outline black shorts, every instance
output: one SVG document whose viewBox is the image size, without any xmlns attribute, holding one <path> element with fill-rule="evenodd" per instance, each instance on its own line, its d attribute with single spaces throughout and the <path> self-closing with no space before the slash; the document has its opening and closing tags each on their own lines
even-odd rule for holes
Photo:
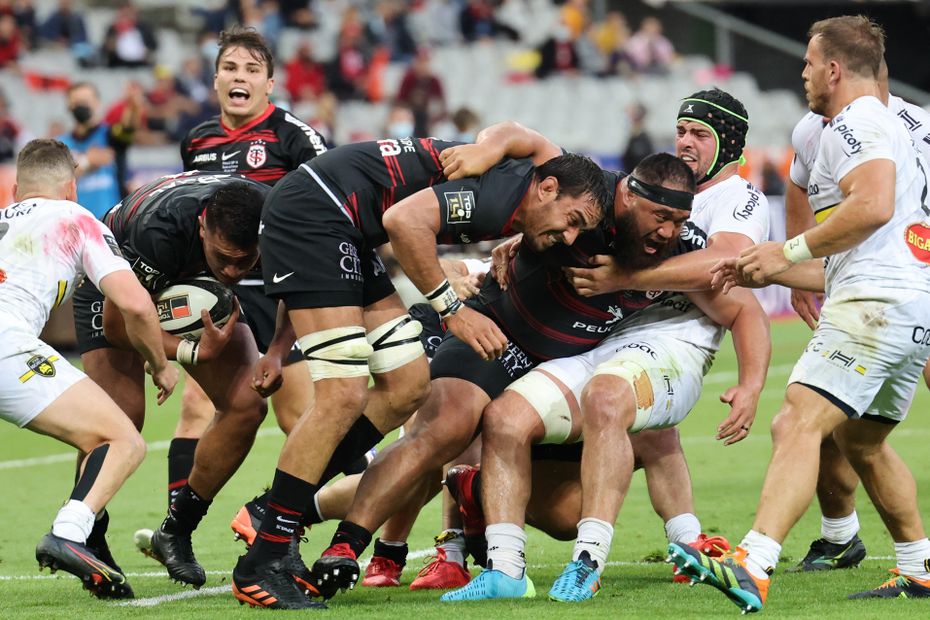
<svg viewBox="0 0 930 620">
<path fill-rule="evenodd" d="M 73 312 L 78 352 L 83 354 L 96 349 L 105 348 L 112 348 L 112 345 L 106 339 L 103 332 L 103 308 L 104 296 L 93 284 L 89 279 L 85 278 L 75 291 L 73 295 Z"/>
<path fill-rule="evenodd" d="M 408 310 L 409 315 L 414 319 L 420 322 L 422 326 L 422 330 L 419 337 L 425 352 L 428 359 L 432 360 L 436 353 L 438 347 L 446 335 L 446 329 L 439 317 L 439 315 L 428 303 L 420 303 L 412 305 Z"/>
<path fill-rule="evenodd" d="M 245 322 L 249 327 L 256 341 L 257 347 L 262 354 L 266 353 L 273 338 L 276 324 L 278 302 L 265 295 L 263 285 L 259 283 L 241 283 L 231 287 L 240 302 L 240 320 Z M 291 349 L 285 362 L 288 365 L 304 360 L 304 356 L 295 342 Z"/>
<path fill-rule="evenodd" d="M 583 446 L 582 442 L 567 444 L 541 444 L 533 445 L 531 449 L 531 459 L 534 461 L 554 461 L 577 462 L 580 464 Z"/>
<path fill-rule="evenodd" d="M 288 309 L 317 308 L 346 306 L 365 307 L 385 298 L 395 291 L 384 266 L 374 249 L 366 245 L 361 231 L 356 228 L 349 216 L 317 182 L 302 171 L 287 176 L 275 185 L 267 197 L 263 209 L 259 240 L 266 294 L 284 301 Z"/>
<path fill-rule="evenodd" d="M 508 346 L 503 356 L 492 361 L 485 361 L 469 346 L 449 332 L 438 348 L 430 365 L 431 379 L 444 378 L 456 378 L 471 382 L 483 390 L 492 400 L 502 393 L 507 386 L 524 375 L 541 361 L 528 355 L 512 342 L 508 342 Z"/>
</svg>

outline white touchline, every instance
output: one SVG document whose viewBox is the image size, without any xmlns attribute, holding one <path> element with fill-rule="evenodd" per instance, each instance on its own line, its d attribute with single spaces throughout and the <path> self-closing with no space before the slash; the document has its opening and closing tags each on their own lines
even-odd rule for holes
<svg viewBox="0 0 930 620">
<path fill-rule="evenodd" d="M 74 461 L 76 452 L 70 452 L 38 457 L 5 461 L 0 461 L 0 470 L 24 468 L 45 465 Z M 165 440 L 152 442 L 146 445 L 149 452 L 156 451 L 163 451 L 168 450 L 171 441 Z M 256 437 L 265 437 L 281 434 L 281 431 L 277 428 L 267 428 L 258 430 Z"/>
</svg>

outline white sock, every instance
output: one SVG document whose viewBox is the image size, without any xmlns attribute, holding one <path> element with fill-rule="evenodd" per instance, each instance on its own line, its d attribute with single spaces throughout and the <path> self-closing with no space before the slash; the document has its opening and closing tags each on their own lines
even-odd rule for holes
<svg viewBox="0 0 930 620">
<path fill-rule="evenodd" d="M 897 543 L 894 544 L 897 560 L 897 568 L 900 570 L 901 574 L 916 578 L 923 581 L 930 580 L 930 572 L 928 572 L 928 564 L 930 564 L 930 542 L 927 537 L 913 542 Z"/>
<path fill-rule="evenodd" d="M 59 510 L 52 527 L 52 533 L 57 536 L 75 542 L 84 544 L 93 527 L 95 519 L 95 514 L 87 505 L 80 501 L 71 499 Z"/>
<path fill-rule="evenodd" d="M 747 569 L 754 577 L 766 580 L 777 565 L 781 549 L 781 545 L 773 539 L 754 530 L 750 530 L 739 545 L 747 551 L 746 562 Z"/>
<path fill-rule="evenodd" d="M 698 519 L 693 513 L 683 513 L 668 520 L 665 524 L 665 530 L 669 543 L 688 544 L 696 541 L 701 532 L 701 527 Z"/>
<path fill-rule="evenodd" d="M 822 516 L 821 521 L 821 535 L 823 539 L 831 543 L 838 544 L 843 544 L 849 541 L 856 535 L 860 528 L 857 512 L 854 510 L 849 516 L 834 519 Z"/>
<path fill-rule="evenodd" d="M 604 521 L 593 518 L 584 518 L 577 524 L 578 532 L 572 555 L 572 561 L 577 561 L 583 551 L 588 552 L 590 558 L 596 562 L 599 575 L 603 572 L 610 549 L 614 529 L 612 525 Z"/>
<path fill-rule="evenodd" d="M 453 562 L 463 566 L 465 565 L 465 546 L 463 530 L 459 529 L 447 529 L 440 535 L 442 536 L 448 533 L 454 534 L 454 536 L 437 547 L 445 550 L 446 561 Z"/>
<path fill-rule="evenodd" d="M 322 523 L 328 520 L 326 516 L 322 512 L 320 505 L 320 497 L 322 489 L 313 495 L 313 499 L 314 507 L 318 516 L 321 520 Z"/>
<path fill-rule="evenodd" d="M 509 523 L 488 524 L 485 531 L 488 547 L 487 555 L 489 566 L 515 579 L 520 579 L 524 577 L 526 565 L 524 552 L 527 538 L 523 528 L 515 524 Z"/>
</svg>

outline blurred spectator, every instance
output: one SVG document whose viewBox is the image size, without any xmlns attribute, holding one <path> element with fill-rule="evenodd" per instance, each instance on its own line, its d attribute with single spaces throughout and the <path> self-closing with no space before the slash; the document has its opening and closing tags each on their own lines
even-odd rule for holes
<svg viewBox="0 0 930 620">
<path fill-rule="evenodd" d="M 579 60 L 569 28 L 561 23 L 550 38 L 543 43 L 539 50 L 540 62 L 535 71 L 536 78 L 544 79 L 554 73 L 575 72 L 579 67 Z"/>
<path fill-rule="evenodd" d="M 28 134 L 13 117 L 9 109 L 8 101 L 4 93 L 0 92 L 0 163 L 6 163 L 14 160 L 19 150 L 30 138 Z"/>
<path fill-rule="evenodd" d="M 430 65 L 430 53 L 425 47 L 418 52 L 402 80 L 395 98 L 395 102 L 407 105 L 412 111 L 415 121 L 414 136 L 429 136 L 431 124 L 446 117 L 446 105 L 445 96 L 441 81 L 432 71 Z"/>
<path fill-rule="evenodd" d="M 200 105 L 187 95 L 180 83 L 166 66 L 159 65 L 154 69 L 155 81 L 151 88 L 145 93 L 147 104 L 145 127 L 145 143 L 149 145 L 158 144 L 164 144 L 171 141 L 180 141 L 184 134 L 179 131 L 178 123 L 182 116 L 190 117 L 196 115 L 200 109 Z"/>
<path fill-rule="evenodd" d="M 604 20 L 595 26 L 594 39 L 601 53 L 606 58 L 605 73 L 609 75 L 626 75 L 632 72 L 632 66 L 626 50 L 631 34 L 626 17 L 619 11 L 609 11 Z"/>
<path fill-rule="evenodd" d="M 574 39 L 574 47 L 578 61 L 578 66 L 581 71 L 586 74 L 598 76 L 604 76 L 607 72 L 607 56 L 601 52 L 596 40 L 596 24 L 591 24 L 582 32 L 580 36 Z"/>
<path fill-rule="evenodd" d="M 461 40 L 460 18 L 460 7 L 457 0 L 424 0 L 410 5 L 408 17 L 411 29 L 416 41 L 434 46 L 443 46 L 457 43 Z"/>
<path fill-rule="evenodd" d="M 638 102 L 629 107 L 627 112 L 630 124 L 629 140 L 621 158 L 622 170 L 631 171 L 647 156 L 655 152 L 653 141 L 645 129 L 645 119 L 647 115 L 647 108 Z"/>
<path fill-rule="evenodd" d="M 375 6 L 375 12 L 368 21 L 366 27 L 366 36 L 373 44 L 387 48 L 392 62 L 408 62 L 416 52 L 416 44 L 408 26 L 406 13 L 401 3 L 397 0 L 379 0 Z"/>
<path fill-rule="evenodd" d="M 277 54 L 277 43 L 286 24 L 281 7 L 278 0 L 241 0 L 240 5 L 242 12 L 240 23 L 247 27 L 254 27 L 264 38 L 273 54 Z"/>
<path fill-rule="evenodd" d="M 426 134 L 420 134 L 415 132 L 415 125 L 414 114 L 410 107 L 396 102 L 389 110 L 383 133 L 384 137 L 397 139 L 415 136 L 421 136 Z"/>
<path fill-rule="evenodd" d="M 459 25 L 461 33 L 466 42 L 470 42 L 502 35 L 512 40 L 519 40 L 519 34 L 509 26 L 498 21 L 495 16 L 495 8 L 490 0 L 468 0 L 459 13 Z"/>
<path fill-rule="evenodd" d="M 18 70 L 18 62 L 22 49 L 22 40 L 20 36 L 14 16 L 10 14 L 2 14 L 0 17 L 0 69 L 7 69 Z"/>
<path fill-rule="evenodd" d="M 588 0 L 567 0 L 560 11 L 560 20 L 568 29 L 573 40 L 581 36 L 586 29 L 589 23 L 589 17 Z"/>
<path fill-rule="evenodd" d="M 771 160 L 766 158 L 763 164 L 762 171 L 761 188 L 763 193 L 767 196 L 781 196 L 785 194 L 785 181 L 776 164 Z"/>
<path fill-rule="evenodd" d="M 202 30 L 217 34 L 224 28 L 230 12 L 231 8 L 229 0 L 199 0 L 198 5 L 191 7 L 191 12 L 202 20 Z M 242 4 L 247 3 L 243 0 Z"/>
<path fill-rule="evenodd" d="M 31 0 L 13 0 L 12 5 L 12 10 L 23 46 L 27 49 L 31 50 L 35 48 L 37 44 L 38 32 L 36 14 L 35 9 Z"/>
<path fill-rule="evenodd" d="M 311 43 L 304 38 L 298 46 L 295 57 L 284 65 L 286 76 L 285 87 L 293 104 L 316 99 L 326 88 L 325 74 L 323 66 L 314 59 Z"/>
<path fill-rule="evenodd" d="M 94 66 L 95 62 L 96 51 L 89 42 L 84 17 L 74 9 L 72 0 L 58 0 L 57 8 L 50 14 L 40 29 L 40 35 L 46 41 L 68 48 L 82 67 Z"/>
<path fill-rule="evenodd" d="M 481 128 L 481 121 L 477 114 L 471 109 L 467 107 L 461 107 L 454 112 L 451 119 L 456 131 L 455 140 L 465 142 L 474 142 L 478 132 Z"/>
<path fill-rule="evenodd" d="M 104 41 L 103 50 L 106 61 L 108 67 L 136 67 L 147 66 L 151 64 L 157 47 L 157 42 L 153 30 L 150 26 L 139 19 L 137 8 L 129 0 L 125 0 L 117 12 L 113 22 L 107 30 Z"/>
<path fill-rule="evenodd" d="M 662 25 L 657 17 L 645 17 L 642 21 L 639 29 L 629 40 L 626 47 L 626 51 L 634 70 L 641 73 L 656 74 L 664 74 L 668 72 L 670 64 L 674 59 L 675 53 L 673 45 L 662 33 Z"/>
<path fill-rule="evenodd" d="M 136 80 L 129 80 L 126 85 L 122 97 L 111 105 L 104 116 L 104 123 L 111 127 L 118 135 L 114 149 L 115 161 L 119 183 L 121 197 L 125 197 L 133 188 L 129 188 L 128 184 L 130 176 L 128 166 L 128 146 L 136 142 L 138 135 L 137 131 L 145 126 L 146 112 L 144 90 L 143 86 Z"/>
<path fill-rule="evenodd" d="M 183 61 L 181 71 L 175 78 L 178 90 L 183 94 L 199 105 L 202 105 L 208 101 L 212 87 L 212 79 L 209 83 L 204 79 L 207 69 L 199 55 L 189 56 Z"/>
<path fill-rule="evenodd" d="M 292 27 L 303 29 L 310 29 L 317 27 L 317 20 L 311 8 L 312 3 L 311 0 L 279 0 L 280 12 L 283 17 L 285 25 Z"/>
<path fill-rule="evenodd" d="M 364 99 L 366 95 L 370 57 L 368 47 L 364 37 L 364 27 L 358 9 L 350 5 L 343 14 L 338 37 L 336 56 L 329 66 L 327 73 L 327 81 L 332 91 L 340 100 L 353 99 Z"/>
<path fill-rule="evenodd" d="M 118 123 L 111 125 L 101 121 L 99 92 L 91 83 L 79 82 L 72 85 L 67 92 L 67 106 L 75 122 L 72 132 L 58 136 L 72 151 L 78 164 L 76 173 L 78 178 L 78 201 L 99 218 L 121 199 L 121 180 L 117 166 L 118 155 L 124 156 L 132 141 L 140 118 L 142 106 L 142 92 L 138 85 L 128 87 L 128 98 Z"/>
<path fill-rule="evenodd" d="M 338 104 L 338 100 L 332 92 L 326 91 L 319 96 L 312 104 L 313 110 L 301 116 L 306 120 L 306 122 L 315 129 L 325 140 L 327 145 L 332 148 L 336 145 L 334 141 L 336 126 Z"/>
</svg>

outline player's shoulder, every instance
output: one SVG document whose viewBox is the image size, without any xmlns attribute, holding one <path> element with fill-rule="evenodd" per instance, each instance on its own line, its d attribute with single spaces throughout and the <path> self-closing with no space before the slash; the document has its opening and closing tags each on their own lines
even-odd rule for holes
<svg viewBox="0 0 930 620">
<path fill-rule="evenodd" d="M 221 124 L 219 116 L 216 116 L 202 122 L 189 130 L 184 139 L 185 143 L 189 143 L 193 140 L 199 138 L 221 135 L 227 134 Z"/>
<path fill-rule="evenodd" d="M 278 134 L 291 133 L 305 136 L 315 147 L 321 145 L 324 151 L 326 148 L 326 144 L 322 135 L 314 128 L 309 124 L 299 118 L 289 111 L 277 106 L 272 112 L 267 120 L 269 127 L 273 129 Z"/>
<path fill-rule="evenodd" d="M 793 147 L 796 152 L 801 152 L 807 149 L 810 144 L 819 141 L 819 138 L 826 124 L 824 117 L 813 112 L 808 112 L 797 122 L 792 131 L 791 142 Z"/>
</svg>

